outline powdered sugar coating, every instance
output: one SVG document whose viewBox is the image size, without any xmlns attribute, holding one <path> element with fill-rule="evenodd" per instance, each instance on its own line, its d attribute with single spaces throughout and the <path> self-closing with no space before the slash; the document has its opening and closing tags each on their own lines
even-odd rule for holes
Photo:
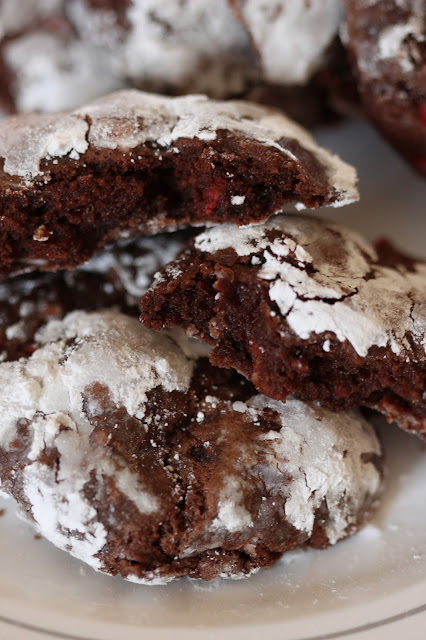
<svg viewBox="0 0 426 640">
<path fill-rule="evenodd" d="M 196 541 L 182 553 L 182 558 L 215 546 L 220 546 L 224 535 L 237 532 L 241 535 L 257 537 L 259 523 L 269 518 L 270 502 L 284 505 L 285 518 L 296 530 L 307 536 L 312 535 L 318 510 L 325 507 L 327 512 L 326 534 L 328 543 L 333 544 L 349 534 L 355 525 L 364 506 L 379 496 L 382 482 L 382 475 L 372 460 L 381 456 L 381 446 L 371 426 L 356 412 L 332 412 L 314 403 L 307 403 L 291 398 L 283 403 L 258 394 L 245 401 L 226 405 L 227 409 L 243 415 L 245 420 L 257 426 L 268 411 L 273 412 L 280 428 L 261 432 L 249 447 L 244 441 L 233 444 L 237 449 L 237 461 L 232 472 L 223 479 L 218 498 L 217 515 L 209 527 L 213 539 Z M 246 504 L 252 482 L 262 487 L 263 499 L 255 518 Z M 206 406 L 218 403 L 206 398 Z"/>
<path fill-rule="evenodd" d="M 312 334 L 333 333 L 340 342 L 348 341 L 359 355 L 365 357 L 372 346 L 389 347 L 402 358 L 417 358 L 408 338 L 409 334 L 426 350 L 425 292 L 426 280 L 426 265 L 418 263 L 414 272 L 402 269 L 398 270 L 374 264 L 377 257 L 374 249 L 355 232 L 340 226 L 311 219 L 281 215 L 262 225 L 239 228 L 228 224 L 207 231 L 196 237 L 195 246 L 202 252 L 213 253 L 231 247 L 241 256 L 253 256 L 251 262 L 258 270 L 257 277 L 269 283 L 269 298 L 275 303 L 291 328 L 299 338 L 308 339 Z M 279 235 L 274 240 L 270 239 L 269 233 L 278 231 Z"/>
<path fill-rule="evenodd" d="M 65 382 L 68 389 L 67 396 L 71 405 L 66 410 L 72 414 L 81 410 L 81 392 L 95 383 L 99 383 L 107 387 L 112 401 L 118 405 L 125 407 L 129 415 L 142 418 L 145 412 L 146 392 L 160 385 L 167 391 L 184 390 L 188 388 L 192 374 L 193 364 L 167 336 L 160 336 L 141 328 L 137 320 L 112 311 L 89 314 L 82 312 L 72 312 L 62 321 L 52 320 L 37 333 L 36 341 L 46 346 L 38 349 L 30 361 L 35 368 L 34 376 L 38 377 L 37 368 L 40 363 L 42 372 L 46 362 L 52 358 L 51 350 L 65 349 L 65 362 L 53 376 L 61 381 L 59 389 L 54 390 L 54 383 L 42 386 L 44 392 L 41 396 L 39 410 L 49 411 L 63 393 L 60 389 Z M 77 341 L 69 354 L 64 346 L 70 340 Z M 116 364 L 117 359 L 120 365 L 119 371 Z"/>
<path fill-rule="evenodd" d="M 129 242 L 123 242 L 98 253 L 85 264 L 78 269 L 90 273 L 106 274 L 110 271 L 117 275 L 121 285 L 125 289 L 128 303 L 133 305 L 138 303 L 141 297 L 151 284 L 153 275 L 165 264 L 174 259 L 183 246 L 184 240 L 177 234 L 171 234 L 142 238 Z M 1 299 L 1 283 L 0 285 L 0 301 Z"/>
<path fill-rule="evenodd" d="M 210 100 L 203 96 L 190 96 L 171 98 L 131 90 L 115 93 L 68 114 L 59 114 L 55 116 L 24 116 L 8 120 L 0 129 L 0 156 L 4 158 L 4 173 L 22 177 L 27 183 L 44 173 L 39 169 L 42 161 L 68 156 L 73 159 L 83 157 L 89 146 L 101 149 L 121 149 L 125 151 L 147 143 L 155 143 L 160 148 L 172 148 L 179 139 L 185 138 L 209 141 L 216 139 L 218 131 L 223 130 L 233 132 L 266 146 L 275 148 L 296 163 L 303 161 L 285 145 L 288 139 L 295 140 L 318 160 L 325 170 L 329 180 L 330 199 L 336 207 L 352 202 L 358 198 L 355 170 L 335 156 L 318 146 L 307 132 L 279 112 L 246 102 L 221 102 Z"/>
<path fill-rule="evenodd" d="M 341 0 L 310 0 L 310 2 L 296 2 L 292 0 L 269 0 L 260 2 L 256 0 L 237 0 L 235 3 L 252 37 L 260 56 L 261 65 L 266 79 L 277 84 L 306 84 L 314 73 L 321 65 L 326 48 L 336 35 L 343 15 L 343 6 Z"/>
<path fill-rule="evenodd" d="M 167 426 L 167 410 L 151 402 L 149 415 L 145 415 L 145 399 L 149 390 L 161 388 L 163 393 L 189 390 L 197 354 L 187 338 L 154 334 L 142 328 L 137 321 L 114 310 L 94 313 L 72 312 L 62 321 L 50 321 L 36 336 L 40 346 L 29 358 L 0 365 L 0 443 L 3 459 L 13 455 L 24 424 L 28 444 L 19 463 L 19 498 L 30 512 L 40 532 L 58 547 L 66 550 L 98 570 L 112 571 L 105 556 L 111 543 L 110 535 L 120 526 L 120 514 L 112 507 L 107 520 L 99 518 L 100 500 L 104 507 L 104 488 L 111 482 L 137 513 L 148 519 L 154 529 L 175 512 L 167 510 L 168 499 L 179 501 L 184 487 L 188 506 L 187 522 L 192 522 L 191 492 L 198 479 L 190 468 L 201 460 L 189 441 L 189 452 L 182 454 L 185 435 L 179 427 L 169 450 L 162 442 L 162 432 Z M 297 532 L 292 546 L 311 537 L 319 508 L 327 508 L 327 541 L 332 544 L 356 528 L 381 491 L 381 473 L 371 459 L 382 454 L 373 429 L 356 413 L 337 414 L 291 399 L 286 405 L 257 395 L 245 401 L 232 402 L 206 395 L 199 405 L 196 424 L 203 422 L 205 415 L 216 424 L 226 414 L 225 431 L 211 432 L 212 442 L 195 437 L 207 454 L 209 468 L 204 487 L 207 508 L 202 525 L 183 527 L 173 561 L 184 562 L 208 550 L 221 549 L 225 541 L 245 539 L 254 546 L 270 525 L 263 525 L 275 514 L 283 513 L 283 532 L 289 523 Z M 101 425 L 113 421 L 106 442 L 127 430 L 125 418 L 107 417 L 114 408 L 126 408 L 126 414 L 142 421 L 131 426 L 144 432 L 153 427 L 150 453 L 142 465 L 163 463 L 153 476 L 163 473 L 171 480 L 167 497 L 147 472 L 143 482 L 132 466 L 130 451 L 127 462 L 106 446 Z M 173 566 L 138 570 L 134 563 L 122 575 L 134 582 L 161 585 L 174 577 Z M 220 454 L 222 441 L 232 437 L 232 474 L 228 454 Z M 230 561 L 228 570 L 221 564 L 222 577 L 244 577 Z M 108 390 L 108 410 L 94 389 L 95 384 Z M 269 423 L 282 428 L 255 430 L 265 419 Z M 176 422 L 194 420 L 183 413 Z M 210 446 L 214 445 L 213 458 L 209 459 Z M 179 563 L 175 575 L 183 575 Z M 130 543 L 129 558 L 136 548 Z M 126 441 L 131 446 L 136 433 Z M 249 500 L 254 491 L 259 500 Z M 54 465 L 48 455 L 54 452 Z"/>
<path fill-rule="evenodd" d="M 212 524 L 212 528 L 227 531 L 233 533 L 252 526 L 253 522 L 251 514 L 244 506 L 244 484 L 238 476 L 232 476 L 225 479 L 218 504 L 218 515 Z"/>
<path fill-rule="evenodd" d="M 107 535 L 104 526 L 96 520 L 96 511 L 84 497 L 82 491 L 87 478 L 81 475 L 81 466 L 84 462 L 80 452 L 82 448 L 79 436 L 73 432 L 59 435 L 55 442 L 61 457 L 60 467 L 57 474 L 54 470 L 39 462 L 33 462 L 24 469 L 24 495 L 31 505 L 31 513 L 40 533 L 56 546 L 69 552 L 74 556 L 96 569 L 101 568 L 101 563 L 97 556 L 106 543 Z"/>
<path fill-rule="evenodd" d="M 17 32 L 29 25 L 35 19 L 54 15 L 58 13 L 62 4 L 62 0 L 22 0 L 19 2 L 7 0 L 0 0 L 0 39 L 7 35 Z"/>
<path fill-rule="evenodd" d="M 325 503 L 329 516 L 326 530 L 330 544 L 334 544 L 348 533 L 350 526 L 356 523 L 356 515 L 365 503 L 366 497 L 375 495 L 380 491 L 381 478 L 377 468 L 372 464 L 363 460 L 365 453 L 381 455 L 380 445 L 371 428 L 358 414 L 350 412 L 331 413 L 317 405 L 289 399 L 285 404 L 260 395 L 248 402 L 248 414 L 253 417 L 266 409 L 277 410 L 282 426 L 281 431 L 271 431 L 261 437 L 262 445 L 266 447 L 267 466 L 262 467 L 261 474 L 267 487 L 286 497 L 285 514 L 291 524 L 298 530 L 312 533 L 316 511 Z M 287 477 L 289 482 L 283 482 L 283 477 Z"/>
<path fill-rule="evenodd" d="M 92 450 L 89 437 L 93 429 L 82 402 L 87 402 L 91 411 L 90 388 L 97 382 L 108 388 L 112 401 L 137 417 L 143 417 L 146 392 L 159 385 L 168 391 L 188 388 L 192 376 L 193 364 L 170 338 L 153 334 L 140 326 L 137 320 L 112 311 L 96 313 L 74 312 L 63 321 L 51 321 L 39 333 L 37 339 L 42 345 L 28 360 L 3 364 L 0 370 L 1 390 L 0 403 L 2 418 L 0 444 L 4 451 L 9 450 L 11 441 L 16 437 L 16 429 L 22 420 L 30 420 L 32 436 L 28 457 L 29 462 L 24 471 L 24 493 L 31 506 L 33 517 L 43 535 L 60 548 L 66 549 L 95 568 L 101 568 L 97 555 L 106 543 L 106 533 L 103 526 L 95 520 L 96 512 L 82 490 L 93 472 L 102 484 L 102 477 L 115 476 L 118 489 L 130 499 L 141 512 L 148 514 L 158 509 L 158 500 L 139 485 L 136 477 L 126 468 L 119 470 L 107 459 Z M 42 452 L 56 446 L 60 457 L 60 467 L 56 473 L 42 462 Z"/>
<path fill-rule="evenodd" d="M 76 159 L 88 149 L 88 144 L 86 137 L 88 126 L 84 120 L 68 115 L 58 117 L 47 115 L 29 115 L 5 120 L 0 131 L 0 154 L 4 159 L 4 169 L 5 173 L 22 177 L 29 181 L 33 178 L 43 174 L 40 170 L 40 163 L 44 159 L 60 158 L 66 156 Z"/>
<path fill-rule="evenodd" d="M 113 311 L 90 313 L 75 311 L 62 320 L 52 320 L 40 330 L 35 340 L 42 345 L 27 361 L 4 363 L 0 371 L 2 390 L 2 433 L 0 441 L 2 447 L 7 448 L 13 436 L 18 419 L 34 420 L 39 411 L 47 417 L 54 415 L 54 421 L 43 424 L 43 432 L 56 434 L 61 424 L 66 426 L 74 421 L 77 425 L 81 416 L 84 391 L 95 383 L 99 383 L 107 387 L 114 402 L 125 407 L 130 415 L 140 417 L 144 416 L 144 404 L 148 390 L 160 385 L 169 391 L 187 388 L 192 375 L 193 361 L 182 352 L 167 335 L 158 336 L 140 327 L 138 320 Z M 40 451 L 34 443 L 31 455 L 35 460 Z M 83 417 L 83 430 L 88 427 Z M 123 371 L 117 369 L 117 359 Z M 39 441 L 35 427 L 35 442 Z"/>
<path fill-rule="evenodd" d="M 89 262 L 74 270 L 45 273 L 38 272 L 19 276 L 0 283 L 0 362 L 4 360 L 16 360 L 30 353 L 37 329 L 53 318 L 58 319 L 77 309 L 92 311 L 114 306 L 131 315 L 138 316 L 140 299 L 152 282 L 154 273 L 175 256 L 188 238 L 188 233 L 161 234 L 132 241 L 121 241 L 96 254 Z"/>
<path fill-rule="evenodd" d="M 383 13 L 381 21 L 372 28 L 377 32 L 374 37 L 368 37 L 368 33 L 363 32 L 368 21 L 357 23 L 358 15 L 357 10 L 379 10 L 384 0 L 365 0 L 358 2 L 347 1 L 354 15 L 351 19 L 354 24 L 347 23 L 342 25 L 341 33 L 342 39 L 349 45 L 353 45 L 359 70 L 369 79 L 381 78 L 385 73 L 393 73 L 402 78 L 405 74 L 409 74 L 416 71 L 416 66 L 421 73 L 422 58 L 420 51 L 426 40 L 426 8 L 424 0 L 393 0 L 387 6 L 387 13 Z M 397 22 L 392 22 L 392 3 L 396 14 L 399 18 Z M 359 43 L 355 38 L 358 34 L 358 28 L 362 34 Z M 349 32 L 353 30 L 351 42 L 349 40 Z M 372 12 L 370 20 L 376 18 Z"/>
<path fill-rule="evenodd" d="M 346 10 L 346 19 L 342 32 L 357 81 L 359 94 L 366 112 L 381 132 L 421 175 L 425 173 L 426 128 L 424 124 L 424 110 L 426 102 L 426 5 L 424 0 L 345 0 Z"/>
<path fill-rule="evenodd" d="M 117 76 L 130 79 L 133 83 L 159 90 L 177 91 L 206 92 L 215 97 L 223 97 L 240 94 L 250 79 L 256 76 L 252 59 L 249 40 L 244 28 L 234 17 L 227 0 L 185 0 L 181 1 L 171 0 L 160 3 L 156 0 L 134 0 L 124 10 L 124 19 L 120 20 L 115 9 L 101 7 L 95 8 L 88 6 L 87 0 L 76 0 L 67 7 L 68 15 L 84 38 L 99 47 L 108 61 L 111 69 Z"/>
<path fill-rule="evenodd" d="M 408 18 L 402 22 L 386 26 L 380 30 L 379 35 L 364 46 L 364 50 L 359 57 L 358 62 L 361 71 L 372 77 L 380 77 L 383 72 L 383 65 L 396 65 L 399 69 L 401 74 L 413 72 L 419 62 L 415 57 L 415 51 L 409 41 L 413 41 L 419 45 L 426 41 L 426 6 L 423 0 L 395 0 L 395 5 L 408 14 Z"/>
<path fill-rule="evenodd" d="M 105 65 L 103 58 L 88 43 L 72 38 L 66 38 L 61 34 L 44 30 L 26 33 L 6 43 L 3 49 L 3 55 L 10 71 L 14 76 L 11 89 L 17 110 L 23 112 L 54 112 L 77 107 L 79 105 L 98 96 L 121 88 L 123 84 Z"/>
</svg>

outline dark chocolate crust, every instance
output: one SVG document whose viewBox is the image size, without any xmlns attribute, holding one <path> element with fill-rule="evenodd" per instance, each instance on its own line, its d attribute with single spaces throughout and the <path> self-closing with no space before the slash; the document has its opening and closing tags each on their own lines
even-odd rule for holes
<svg viewBox="0 0 426 640">
<path fill-rule="evenodd" d="M 399 1 L 393 0 L 382 0 L 372 3 L 366 3 L 359 0 L 345 0 L 347 13 L 346 24 L 346 44 L 351 57 L 354 72 L 357 78 L 359 91 L 366 113 L 382 133 L 406 158 L 420 173 L 426 176 L 426 16 L 423 4 L 412 0 Z"/>
<path fill-rule="evenodd" d="M 378 255 L 356 235 L 342 227 L 311 219 L 303 221 L 295 216 L 281 216 L 254 231 L 254 240 L 241 239 L 238 230 L 227 227 L 220 240 L 220 251 L 214 241 L 201 241 L 198 249 L 193 244 L 157 276 L 157 282 L 142 299 L 142 323 L 158 331 L 161 327 L 182 326 L 187 333 L 212 345 L 211 362 L 218 366 L 235 368 L 253 382 L 259 391 L 282 401 L 290 394 L 317 401 L 335 411 L 362 405 L 376 409 L 405 429 L 426 438 L 426 359 L 424 347 L 425 264 L 403 257 L 386 243 L 381 243 Z M 285 314 L 279 306 L 279 286 L 291 300 Z M 269 276 L 266 271 L 271 258 L 275 267 Z M 240 241 L 246 248 L 241 256 L 237 254 Z M 207 238 L 212 229 L 198 238 Z M 306 257 L 306 249 L 313 258 Z"/>
</svg>

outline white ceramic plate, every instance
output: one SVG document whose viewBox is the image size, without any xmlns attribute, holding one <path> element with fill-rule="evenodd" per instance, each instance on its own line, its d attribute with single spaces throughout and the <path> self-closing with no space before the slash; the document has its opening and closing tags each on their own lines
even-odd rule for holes
<svg viewBox="0 0 426 640">
<path fill-rule="evenodd" d="M 208 584 L 182 580 L 164 587 L 142 587 L 97 574 L 43 540 L 36 539 L 30 527 L 15 518 L 12 501 L 0 501 L 6 512 L 0 519 L 0 640 L 33 640 L 47 638 L 98 640 L 168 639 L 227 640 L 236 636 L 250 640 L 264 636 L 290 640 L 322 640 L 351 637 L 360 640 L 398 640 L 406 634 L 413 640 L 425 638 L 426 616 L 426 512 L 424 495 L 426 484 L 426 446 L 413 436 L 409 436 L 386 424 L 383 430 L 390 471 L 383 504 L 373 523 L 356 536 L 326 551 L 296 551 L 289 554 L 273 569 L 261 572 L 248 580 Z M 325 213 L 362 231 L 371 238 L 386 235 L 414 254 L 426 256 L 426 187 L 365 125 L 353 124 L 322 135 L 321 140 L 359 168 L 362 204 Z"/>
</svg>

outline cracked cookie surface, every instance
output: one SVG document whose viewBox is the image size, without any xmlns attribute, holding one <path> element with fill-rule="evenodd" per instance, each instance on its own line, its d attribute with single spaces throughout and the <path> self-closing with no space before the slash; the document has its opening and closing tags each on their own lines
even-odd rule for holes
<svg viewBox="0 0 426 640">
<path fill-rule="evenodd" d="M 222 576 L 243 577 L 263 566 L 272 565 L 284 551 L 302 543 L 322 548 L 359 528 L 372 511 L 382 485 L 382 454 L 372 429 L 359 415 L 350 412 L 337 416 L 297 401 L 285 406 L 258 395 L 252 385 L 237 373 L 210 366 L 203 346 L 182 336 L 159 336 L 141 327 L 137 320 L 139 299 L 156 269 L 174 256 L 188 235 L 174 233 L 128 242 L 99 254 L 77 271 L 23 275 L 0 284 L 0 408 L 0 490 L 16 497 L 22 512 L 50 540 L 101 571 L 154 585 L 185 574 L 206 579 Z M 322 447 L 331 447 L 332 453 L 326 474 L 318 471 L 319 444 L 308 433 L 321 420 Z"/>
<path fill-rule="evenodd" d="M 375 249 L 354 232 L 339 225 L 293 215 L 271 218 L 266 224 L 243 228 L 227 225 L 208 230 L 196 237 L 192 245 L 156 277 L 156 283 L 142 299 L 142 321 L 151 328 L 158 329 L 164 326 L 182 326 L 187 333 L 213 345 L 211 361 L 218 366 L 233 367 L 249 378 L 262 393 L 284 401 L 290 392 L 304 399 L 315 400 L 334 410 L 363 405 L 379 410 L 390 420 L 395 420 L 405 429 L 426 437 L 426 404 L 425 400 L 426 346 L 426 264 L 402 256 L 385 244 Z"/>
<path fill-rule="evenodd" d="M 293 202 L 300 208 L 329 204 L 340 206 L 358 199 L 355 170 L 335 156 L 317 146 L 307 132 L 278 112 L 246 102 L 216 102 L 201 96 L 170 98 L 134 91 L 116 93 L 68 114 L 19 116 L 0 123 L 0 157 L 3 161 L 0 177 L 0 216 L 1 262 L 0 277 L 31 268 L 46 270 L 75 267 L 107 243 L 123 236 L 146 235 L 196 224 L 200 225 L 229 221 L 241 224 L 262 220 L 279 211 L 286 202 Z"/>
<path fill-rule="evenodd" d="M 162 584 L 185 574 L 195 578 L 244 577 L 264 566 L 273 565 L 282 553 L 300 544 L 323 548 L 358 530 L 375 507 L 382 485 L 382 451 L 373 430 L 360 415 L 352 412 L 332 413 L 315 405 L 289 399 L 286 405 L 257 394 L 251 384 L 236 373 L 213 368 L 189 339 L 173 334 L 157 334 L 141 327 L 138 320 L 114 310 L 98 312 L 73 311 L 62 320 L 51 320 L 37 331 L 33 355 L 0 365 L 0 474 L 2 491 L 14 496 L 22 511 L 52 543 L 100 571 L 146 584 Z"/>
</svg>

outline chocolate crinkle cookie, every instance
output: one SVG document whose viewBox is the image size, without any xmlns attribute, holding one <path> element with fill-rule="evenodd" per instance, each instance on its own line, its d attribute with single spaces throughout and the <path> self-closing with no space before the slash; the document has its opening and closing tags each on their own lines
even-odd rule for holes
<svg viewBox="0 0 426 640">
<path fill-rule="evenodd" d="M 169 0 L 162 2 L 155 0 L 105 0 L 101 2 L 90 0 L 75 0 L 66 7 L 67 15 L 84 41 L 91 42 L 106 58 L 111 69 L 114 74 L 146 90 L 177 94 L 199 92 L 206 93 L 215 98 L 223 98 L 241 95 L 249 84 L 258 79 L 259 75 L 249 37 L 244 27 L 234 16 L 228 0 Z"/>
<path fill-rule="evenodd" d="M 426 5 L 424 0 L 381 0 L 367 3 L 363 0 L 345 0 L 347 18 L 342 33 L 343 38 L 351 56 L 354 72 L 357 77 L 359 90 L 366 112 L 379 129 L 409 161 L 417 170 L 426 176 Z"/>
<path fill-rule="evenodd" d="M 315 0 L 308 3 L 289 0 L 214 0 L 170 0 L 160 3 L 155 0 L 136 0 L 132 2 L 112 0 L 95 1 L 91 0 L 75 0 L 67 9 L 69 17 L 85 40 L 95 43 L 109 59 L 111 67 L 121 76 L 130 79 L 142 88 L 163 92 L 205 92 L 216 98 L 239 96 L 259 82 L 270 82 L 276 85 L 295 86 L 306 85 L 325 60 L 325 52 L 336 36 L 343 16 L 342 0 Z"/>
<path fill-rule="evenodd" d="M 266 224 L 241 228 L 225 225 L 202 232 L 180 256 L 155 277 L 156 283 L 142 299 L 142 322 L 151 328 L 182 326 L 188 335 L 195 336 L 212 345 L 211 362 L 218 366 L 235 368 L 253 382 L 259 391 L 284 402 L 290 393 L 303 399 L 314 400 L 333 410 L 364 406 L 376 409 L 405 429 L 426 438 L 426 323 L 426 264 L 403 256 L 384 243 L 376 250 L 356 233 L 346 228 L 322 220 L 294 215 L 282 215 L 270 219 Z"/>
<path fill-rule="evenodd" d="M 194 578 L 243 577 L 275 562 L 282 553 L 300 544 L 323 548 L 354 532 L 371 515 L 382 486 L 382 452 L 374 431 L 360 415 L 351 412 L 335 414 L 321 407 L 291 399 L 285 405 L 257 394 L 252 386 L 235 372 L 214 369 L 189 339 L 173 334 L 157 334 L 141 327 L 138 320 L 113 309 L 100 312 L 77 311 L 41 326 L 35 337 L 36 348 L 29 357 L 0 364 L 0 468 L 1 490 L 15 498 L 21 511 L 49 541 L 100 571 L 140 583 L 162 584 L 185 574 Z"/>
<path fill-rule="evenodd" d="M 280 107 L 305 126 L 312 126 L 337 118 L 328 91 L 317 86 L 312 72 L 329 70 L 329 59 L 323 54 L 327 43 L 337 34 L 340 0 L 328 0 L 324 3 L 315 2 L 313 7 L 305 3 L 282 2 L 279 22 L 273 18 L 280 13 L 266 3 L 256 16 L 262 35 L 270 27 L 275 35 L 267 52 L 267 65 L 263 64 L 257 46 L 250 34 L 251 28 L 229 0 L 168 0 L 162 3 L 155 0 L 36 0 L 3 0 L 0 4 L 0 107 L 10 112 L 51 112 L 70 109 L 109 92 L 129 87 L 175 95 L 203 92 L 214 98 L 253 99 Z M 277 60 L 285 60 L 279 67 L 282 72 L 276 82 L 269 81 L 269 61 L 272 55 Z M 320 22 L 323 29 L 313 28 L 313 21 Z"/>
<path fill-rule="evenodd" d="M 285 203 L 292 202 L 299 208 L 327 205 L 340 206 L 358 199 L 355 170 L 335 156 L 318 146 L 307 132 L 279 112 L 245 102 L 218 102 L 199 96 L 171 98 L 135 91 L 124 91 L 106 97 L 70 113 L 54 115 L 23 115 L 0 122 L 0 260 L 0 277 L 35 268 L 46 270 L 76 267 L 109 242 L 118 238 L 145 235 L 195 224 L 230 222 L 241 224 L 263 220 L 280 210 Z"/>
</svg>

